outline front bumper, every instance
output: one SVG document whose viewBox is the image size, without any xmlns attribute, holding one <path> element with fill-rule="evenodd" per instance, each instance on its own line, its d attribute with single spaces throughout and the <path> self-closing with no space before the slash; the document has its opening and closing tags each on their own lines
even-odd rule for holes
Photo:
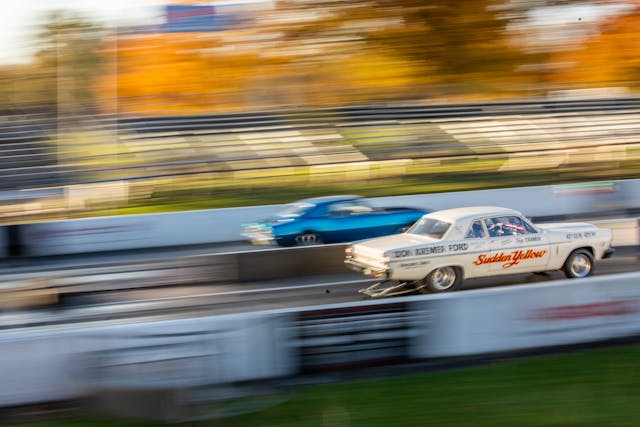
<svg viewBox="0 0 640 427">
<path fill-rule="evenodd" d="M 615 252 L 615 250 L 614 248 L 610 248 L 606 250 L 605 250 L 603 254 L 602 259 L 606 259 L 611 257 Z"/>
<path fill-rule="evenodd" d="M 378 278 L 389 279 L 391 273 L 391 269 L 387 268 L 376 267 L 359 262 L 351 258 L 348 258 L 344 261 L 346 266 L 352 270 L 354 270 L 364 274 L 366 276 Z"/>
<path fill-rule="evenodd" d="M 252 243 L 258 245 L 274 245 L 277 243 L 273 235 L 269 233 L 249 232 L 245 232 L 241 235 Z"/>
</svg>

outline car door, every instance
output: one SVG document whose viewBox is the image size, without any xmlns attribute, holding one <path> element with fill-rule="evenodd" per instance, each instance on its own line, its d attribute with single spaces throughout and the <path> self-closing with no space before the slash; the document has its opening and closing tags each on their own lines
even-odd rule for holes
<svg viewBox="0 0 640 427">
<path fill-rule="evenodd" d="M 490 264 L 482 262 L 490 256 L 491 250 L 488 234 L 483 221 L 479 219 L 472 222 L 465 234 L 464 244 L 466 250 L 465 255 L 465 260 L 462 264 L 465 269 L 465 277 L 469 278 L 486 276 L 490 275 Z"/>
<path fill-rule="evenodd" d="M 504 274 L 526 272 L 544 271 L 549 263 L 550 256 L 549 243 L 544 235 L 540 233 L 523 218 L 516 216 L 502 216 L 485 219 L 485 225 L 489 234 L 490 248 L 490 257 L 484 260 L 490 267 L 491 274 Z"/>
<path fill-rule="evenodd" d="M 351 222 L 351 240 L 359 240 L 391 234 L 398 232 L 398 226 L 393 223 L 388 212 L 378 210 L 363 203 L 359 203 L 353 206 L 350 216 Z"/>
<path fill-rule="evenodd" d="M 334 236 L 335 241 L 353 241 L 372 237 L 383 234 L 379 228 L 381 223 L 380 213 L 362 201 L 358 200 L 335 203 L 330 206 L 327 214 L 332 226 L 331 234 Z"/>
<path fill-rule="evenodd" d="M 357 240 L 368 236 L 362 237 L 371 225 L 370 214 L 374 209 L 359 201 L 344 201 L 333 203 L 328 206 L 326 212 L 322 217 L 322 223 L 323 233 L 327 238 L 327 242 L 343 242 Z"/>
</svg>

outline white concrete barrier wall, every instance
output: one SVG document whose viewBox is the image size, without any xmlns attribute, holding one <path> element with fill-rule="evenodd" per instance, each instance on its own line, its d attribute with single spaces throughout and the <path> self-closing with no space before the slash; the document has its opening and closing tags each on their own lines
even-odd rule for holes
<svg viewBox="0 0 640 427">
<path fill-rule="evenodd" d="M 271 216 L 281 209 L 282 205 L 261 206 L 142 215 L 119 216 L 28 224 L 21 226 L 21 242 L 24 246 L 25 255 L 49 255 L 156 247 L 228 242 L 243 240 L 241 233 L 241 224 Z M 374 198 L 370 201 L 377 206 L 407 206 L 437 210 L 455 207 L 477 205 L 497 205 L 517 209 L 529 216 L 563 215 L 610 212 L 619 210 L 640 208 L 640 180 L 622 180 L 603 185 L 569 186 L 544 186 L 404 196 Z"/>
<path fill-rule="evenodd" d="M 632 246 L 640 244 L 640 218 L 629 218 L 625 219 L 598 220 L 591 222 L 600 228 L 608 228 L 612 230 L 613 236 L 612 242 L 614 247 L 617 246 Z"/>
<path fill-rule="evenodd" d="M 640 180 L 620 180 L 601 183 L 586 183 L 578 185 L 537 186 L 499 189 L 413 195 L 376 198 L 372 199 L 376 205 L 385 206 L 393 205 L 404 206 L 415 206 L 438 210 L 464 206 L 502 206 L 518 210 L 530 217 L 554 215 L 572 215 L 576 214 L 610 212 L 622 209 L 640 208 Z"/>
<path fill-rule="evenodd" d="M 297 370 L 297 360 L 290 347 L 284 344 L 291 340 L 287 313 L 251 313 L 246 314 L 143 323 L 61 326 L 48 329 L 18 330 L 4 333 L 0 340 L 0 406 L 10 406 L 83 397 L 96 390 L 117 389 L 165 388 L 255 380 L 294 374 Z"/>
<path fill-rule="evenodd" d="M 300 372 L 300 356 L 295 350 L 300 335 L 295 326 L 301 327 L 295 310 L 272 311 L 187 319 L 122 324 L 111 322 L 8 331 L 0 335 L 0 407 L 82 397 L 96 390 L 112 389 L 120 390 L 150 387 L 166 388 L 228 383 L 295 375 Z M 327 313 L 336 308 L 336 334 L 344 338 L 344 331 L 338 320 L 345 307 L 369 306 L 368 313 L 375 314 L 375 305 L 380 305 L 381 312 L 387 312 L 387 305 L 406 305 L 410 311 L 403 316 L 408 320 L 409 356 L 415 359 L 474 355 L 580 343 L 640 334 L 640 273 L 626 273 L 618 275 L 531 285 L 522 285 L 447 294 L 323 306 Z M 361 322 L 362 333 L 369 332 L 370 322 Z M 334 342 L 329 334 L 325 334 L 328 343 Z M 348 329 L 353 334 L 361 334 L 355 329 Z"/>
<path fill-rule="evenodd" d="M 0 341 L 0 376 L 3 380 L 0 384 L 0 406 L 10 406 L 76 398 L 80 395 L 80 391 L 75 380 L 75 365 L 70 361 L 77 356 L 78 348 L 71 333 L 67 332 L 35 332 L 17 331 L 13 333 L 4 333 Z"/>
<path fill-rule="evenodd" d="M 413 357 L 421 358 L 470 355 L 581 343 L 640 334 L 640 273 L 626 273 L 613 276 L 600 276 L 578 280 L 565 280 L 548 284 L 522 285 L 477 291 L 469 291 L 416 301 L 413 307 L 422 315 L 416 321 L 416 339 L 412 348 Z"/>
<path fill-rule="evenodd" d="M 241 240 L 241 224 L 271 215 L 282 207 L 274 206 L 234 208 L 141 215 L 130 215 L 34 223 L 22 225 L 20 239 L 25 249 L 25 255 L 35 256 L 90 252 L 215 243 Z"/>
<path fill-rule="evenodd" d="M 82 382 L 98 388 L 114 388 L 177 387 L 229 383 L 290 375 L 296 372 L 296 360 L 289 347 L 283 344 L 290 340 L 287 314 L 246 313 L 240 314 L 117 326 L 81 336 L 89 342 L 92 350 L 85 361 L 88 376 Z"/>
</svg>

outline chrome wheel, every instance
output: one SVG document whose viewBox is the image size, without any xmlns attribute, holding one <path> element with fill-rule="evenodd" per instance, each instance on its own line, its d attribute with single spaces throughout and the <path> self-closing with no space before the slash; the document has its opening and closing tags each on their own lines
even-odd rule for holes
<svg viewBox="0 0 640 427">
<path fill-rule="evenodd" d="M 435 293 L 452 291 L 456 290 L 461 286 L 462 280 L 462 274 L 460 270 L 454 267 L 448 266 L 435 269 L 423 280 L 415 284 L 417 289 L 420 293 Z"/>
<path fill-rule="evenodd" d="M 592 273 L 593 265 L 593 259 L 590 253 L 583 249 L 579 249 L 571 253 L 566 262 L 564 268 L 565 275 L 569 278 L 583 278 L 588 276 Z"/>
<path fill-rule="evenodd" d="M 305 246 L 308 245 L 312 245 L 322 243 L 322 241 L 320 237 L 315 233 L 306 233 L 296 236 L 295 240 L 297 245 L 301 245 Z"/>
<path fill-rule="evenodd" d="M 448 289 L 454 285 L 456 278 L 456 274 L 455 270 L 451 267 L 443 267 L 435 270 L 432 274 L 431 282 L 434 288 L 440 291 L 443 291 Z"/>
<path fill-rule="evenodd" d="M 569 268 L 570 268 L 573 277 L 579 278 L 586 277 L 589 273 L 591 269 L 591 261 L 586 254 L 578 254 L 573 257 Z"/>
</svg>

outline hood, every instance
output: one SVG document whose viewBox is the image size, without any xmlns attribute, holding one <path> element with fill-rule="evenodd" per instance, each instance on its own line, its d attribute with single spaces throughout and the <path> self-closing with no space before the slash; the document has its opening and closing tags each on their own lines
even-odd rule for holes
<svg viewBox="0 0 640 427">
<path fill-rule="evenodd" d="M 574 223 L 554 223 L 540 224 L 536 224 L 536 226 L 544 230 L 561 231 L 569 231 L 567 232 L 586 230 L 594 230 L 598 228 L 594 225 L 589 223 L 584 223 L 576 222 Z"/>
<path fill-rule="evenodd" d="M 249 223 L 243 224 L 244 227 L 268 227 L 291 222 L 297 219 L 297 216 L 288 216 L 276 215 L 271 217 Z"/>
<path fill-rule="evenodd" d="M 440 240 L 426 236 L 407 233 L 401 233 L 362 241 L 354 242 L 354 246 L 365 247 L 378 250 L 383 252 L 387 250 L 426 244 L 438 242 Z"/>
</svg>

